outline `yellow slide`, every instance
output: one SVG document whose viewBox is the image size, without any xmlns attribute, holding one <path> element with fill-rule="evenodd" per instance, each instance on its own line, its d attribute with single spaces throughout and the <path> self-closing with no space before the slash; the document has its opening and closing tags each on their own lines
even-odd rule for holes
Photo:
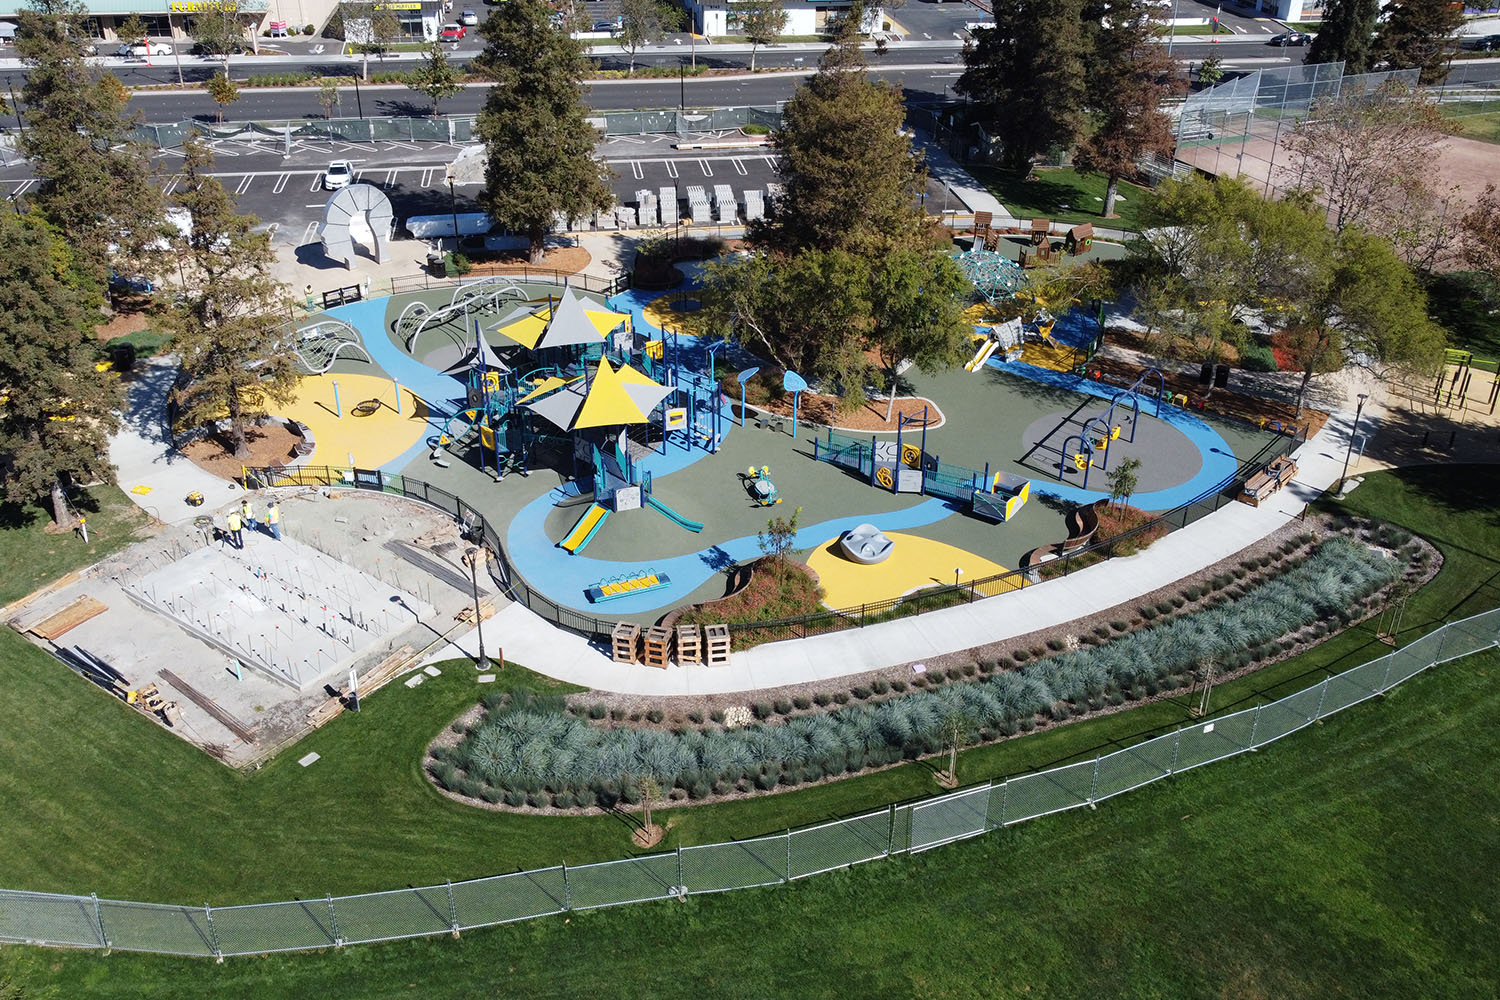
<svg viewBox="0 0 1500 1000">
<path fill-rule="evenodd" d="M 558 544 L 571 554 L 576 554 L 582 550 L 595 535 L 609 514 L 607 509 L 596 503 L 590 506 L 568 535 Z"/>
<path fill-rule="evenodd" d="M 999 340 L 987 338 L 983 343 L 973 359 L 965 365 L 965 371 L 975 372 L 983 368 L 986 362 L 999 346 Z"/>
</svg>

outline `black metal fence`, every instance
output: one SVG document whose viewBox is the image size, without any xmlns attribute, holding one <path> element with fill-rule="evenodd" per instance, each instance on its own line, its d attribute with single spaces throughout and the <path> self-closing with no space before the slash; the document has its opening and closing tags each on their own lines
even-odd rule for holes
<svg viewBox="0 0 1500 1000">
<path fill-rule="evenodd" d="M 1235 472 L 1192 500 L 1117 536 L 1072 550 L 1045 564 L 1045 572 L 1033 567 L 953 585 L 932 588 L 913 595 L 846 608 L 822 610 L 797 617 L 729 625 L 737 648 L 861 627 L 999 595 L 1060 576 L 1135 549 L 1135 544 L 1160 532 L 1178 530 L 1232 502 L 1244 480 L 1276 458 L 1288 453 L 1306 440 L 1306 428 L 1267 441 L 1255 454 L 1239 463 Z M 467 538 L 485 545 L 493 555 L 490 571 L 508 599 L 522 605 L 552 623 L 595 640 L 609 637 L 618 619 L 600 619 L 555 602 L 531 588 L 509 562 L 501 541 L 501 529 L 459 496 L 419 480 L 374 470 L 308 466 L 246 469 L 244 486 L 250 489 L 295 486 L 337 486 L 388 493 L 435 506 L 455 518 Z"/>
<path fill-rule="evenodd" d="M 391 279 L 391 295 L 434 289 L 444 289 L 493 277 L 512 279 L 521 283 L 568 284 L 581 290 L 610 296 L 628 290 L 630 286 L 629 274 L 608 278 L 544 268 L 522 267 L 492 274 L 474 272 L 465 277 L 451 278 L 426 272 L 411 275 L 397 276 Z"/>
</svg>

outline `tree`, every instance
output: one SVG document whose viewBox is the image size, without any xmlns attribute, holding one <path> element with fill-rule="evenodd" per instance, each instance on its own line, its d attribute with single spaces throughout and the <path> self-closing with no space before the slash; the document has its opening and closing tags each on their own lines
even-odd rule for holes
<svg viewBox="0 0 1500 1000">
<path fill-rule="evenodd" d="M 172 251 L 182 269 L 184 286 L 163 318 L 181 360 L 181 369 L 170 398 L 178 406 L 177 431 L 210 424 L 227 414 L 230 448 L 237 457 L 248 456 L 247 425 L 266 416 L 269 402 L 287 403 L 295 398 L 299 376 L 285 318 L 286 290 L 269 274 L 275 260 L 267 233 L 253 231 L 259 220 L 252 216 L 237 214 L 232 198 L 212 175 L 212 156 L 204 145 L 189 139 L 180 169 L 183 179 L 172 200 L 188 214 L 190 232 L 172 238 Z"/>
<path fill-rule="evenodd" d="M 493 11 L 479 31 L 487 43 L 484 53 L 470 65 L 494 81 L 475 128 L 486 149 L 486 181 L 479 202 L 499 224 L 528 237 L 532 263 L 543 260 L 545 238 L 558 214 L 579 218 L 614 205 L 607 167 L 594 158 L 598 135 L 587 119 L 594 113 L 582 103 L 582 81 L 589 68 L 580 43 L 549 23 L 550 8 L 540 0 L 511 0 Z"/>
<path fill-rule="evenodd" d="M 332 119 L 334 111 L 341 107 L 340 77 L 325 77 L 320 82 L 319 86 L 318 101 L 325 119 Z"/>
<path fill-rule="evenodd" d="M 1343 62 L 1345 75 L 1365 74 L 1371 70 L 1373 62 L 1374 34 L 1381 5 L 1379 0 L 1330 0 L 1324 10 L 1323 20 L 1308 50 L 1307 63 Z"/>
<path fill-rule="evenodd" d="M 1173 62 L 1155 38 L 1161 26 L 1154 9 L 1135 0 L 1105 0 L 1100 6 L 1101 27 L 1097 35 L 1095 69 L 1089 76 L 1095 130 L 1074 150 L 1073 165 L 1084 172 L 1103 174 L 1107 179 L 1103 213 L 1106 218 L 1113 216 L 1120 178 L 1135 174 L 1139 160 L 1148 155 L 1170 158 L 1177 143 L 1171 119 L 1161 111 L 1162 100 L 1184 89 Z"/>
<path fill-rule="evenodd" d="M 662 33 L 661 11 L 656 0 L 622 0 L 620 8 L 618 42 L 622 50 L 628 51 L 630 55 L 629 71 L 633 73 L 635 65 L 635 55 L 638 48 L 660 37 Z"/>
<path fill-rule="evenodd" d="M 1445 0 L 1392 0 L 1385 6 L 1385 20 L 1379 25 L 1374 44 L 1374 53 L 1385 68 L 1395 70 L 1416 68 L 1420 70 L 1419 84 L 1430 86 L 1441 82 L 1448 74 L 1456 45 L 1455 34 L 1465 21 L 1462 5 L 1454 5 Z"/>
<path fill-rule="evenodd" d="M 1208 712 L 1214 684 L 1221 669 L 1221 655 L 1217 650 L 1203 653 L 1194 665 L 1192 672 L 1194 688 L 1201 682 L 1203 686 L 1198 705 L 1193 707 L 1190 712 L 1193 716 L 1202 717 Z"/>
<path fill-rule="evenodd" d="M 772 44 L 784 33 L 788 18 L 784 0 L 751 0 L 735 6 L 734 10 L 739 14 L 741 31 L 752 45 L 750 71 L 755 72 L 757 51 L 760 46 Z"/>
<path fill-rule="evenodd" d="M 926 177 L 921 158 L 904 129 L 905 112 L 898 86 L 869 78 L 855 37 L 853 43 L 837 44 L 824 53 L 819 70 L 784 106 L 781 126 L 773 134 L 773 143 L 781 157 L 783 189 L 770 218 L 751 223 L 746 236 L 756 247 L 776 251 L 846 249 L 868 255 L 885 246 L 930 241 L 930 222 L 917 205 Z"/>
<path fill-rule="evenodd" d="M 121 401 L 119 382 L 113 373 L 97 371 L 98 349 L 93 329 L 101 321 L 99 288 L 88 259 L 77 255 L 61 233 L 37 212 L 0 217 L 0 308 L 7 319 L 0 330 L 0 453 L 10 464 L 0 483 L 5 499 L 25 503 L 49 495 L 55 522 L 69 524 L 63 480 L 77 483 L 115 478 L 107 457 L 109 435 L 119 424 L 115 412 Z"/>
<path fill-rule="evenodd" d="M 1461 258 L 1470 267 L 1488 274 L 1492 281 L 1500 278 L 1500 191 L 1494 183 L 1489 183 L 1476 202 L 1461 219 Z"/>
<path fill-rule="evenodd" d="M 231 55 L 243 52 L 246 35 L 245 27 L 240 21 L 234 4 L 211 5 L 205 4 L 201 13 L 195 14 L 189 25 L 192 36 L 204 55 L 217 56 L 223 61 L 223 72 L 228 73 Z"/>
<path fill-rule="evenodd" d="M 1337 328 L 1329 324 L 1312 324 L 1296 322 L 1273 334 L 1273 345 L 1279 360 L 1284 359 L 1302 374 L 1296 397 L 1296 417 L 1301 417 L 1307 392 L 1314 377 L 1343 369 L 1345 356 L 1343 342 Z"/>
<path fill-rule="evenodd" d="M 125 44 L 134 45 L 146 41 L 148 28 L 143 18 L 138 13 L 132 13 L 121 21 L 116 28 L 117 37 Z"/>
<path fill-rule="evenodd" d="M 1288 188 L 1308 192 L 1326 205 L 1328 222 L 1338 230 L 1354 224 L 1392 239 L 1409 262 L 1418 263 L 1438 258 L 1453 239 L 1446 196 L 1432 189 L 1430 166 L 1439 144 L 1453 127 L 1432 99 L 1393 80 L 1368 95 L 1357 93 L 1317 102 L 1283 142 L 1290 155 L 1278 171 Z"/>
<path fill-rule="evenodd" d="M 410 74 L 407 85 L 410 89 L 425 94 L 431 102 L 431 113 L 435 118 L 438 114 L 440 102 L 461 92 L 463 75 L 450 63 L 441 43 L 433 42 L 428 47 L 423 60 L 414 67 Z"/>
<path fill-rule="evenodd" d="M 78 269 L 103 289 L 111 262 L 125 266 L 160 236 L 162 222 L 161 193 L 151 174 L 147 149 L 133 139 L 122 88 L 83 58 L 80 39 L 88 37 L 83 24 L 88 11 L 74 0 L 33 0 L 33 8 L 20 12 L 15 50 L 28 69 L 22 93 L 27 109 L 27 127 L 19 138 L 22 151 L 31 159 L 40 182 L 29 197 L 36 210 L 63 234 L 76 257 Z"/>
<path fill-rule="evenodd" d="M 795 546 L 798 524 L 802 508 L 796 507 L 788 518 L 778 515 L 768 519 L 766 530 L 758 534 L 758 544 L 763 554 L 774 564 L 779 567 L 783 564 L 788 554 Z"/>
<path fill-rule="evenodd" d="M 662 791 L 660 785 L 653 777 L 643 776 L 635 780 L 643 808 L 642 828 L 633 836 L 635 841 L 639 846 L 650 847 L 659 842 L 664 831 L 654 825 L 651 819 L 651 809 L 653 801 L 661 797 Z"/>
<path fill-rule="evenodd" d="M 1110 488 L 1110 498 L 1117 508 L 1123 509 L 1138 488 L 1138 471 L 1142 466 L 1142 461 L 1137 458 L 1128 458 L 1123 460 L 1112 470 L 1107 473 L 1106 480 Z"/>
<path fill-rule="evenodd" d="M 958 779 L 956 771 L 957 755 L 960 748 L 972 740 L 977 725 L 972 715 L 957 706 L 949 707 L 943 716 L 942 727 L 945 742 L 949 750 L 949 768 L 938 775 L 938 782 L 948 788 L 957 787 Z"/>
<path fill-rule="evenodd" d="M 1221 81 L 1224 75 L 1223 62 L 1219 56 L 1209 56 L 1200 64 L 1197 76 L 1200 83 L 1209 86 L 1214 85 Z"/>
<path fill-rule="evenodd" d="M 240 98 L 239 88 L 227 75 L 223 70 L 218 70 L 208 83 L 208 93 L 218 106 L 218 122 L 222 124 L 226 107 Z"/>
<path fill-rule="evenodd" d="M 961 360 L 969 346 L 969 335 L 974 327 L 964 319 L 964 306 L 972 286 L 950 256 L 915 248 L 894 248 L 874 263 L 870 277 L 871 332 L 869 340 L 883 370 L 888 397 L 886 423 L 891 422 L 899 383 L 899 366 L 909 360 L 925 373 L 936 374 Z"/>
<path fill-rule="evenodd" d="M 387 5 L 370 2 L 346 2 L 339 5 L 339 16 L 342 20 L 343 36 L 353 51 L 362 56 L 361 76 L 365 82 L 369 81 L 369 57 L 374 54 L 382 60 L 401 31 L 400 23 Z"/>
<path fill-rule="evenodd" d="M 1088 49 L 1082 26 L 1084 0 L 997 0 L 993 10 L 995 27 L 975 29 L 973 43 L 964 49 L 965 69 L 954 89 L 975 102 L 979 121 L 989 133 L 1003 139 L 1002 163 L 1011 169 L 1028 174 L 1033 158 L 1053 145 L 1070 149 L 1083 132 L 1088 71 L 1085 62 Z"/>
</svg>

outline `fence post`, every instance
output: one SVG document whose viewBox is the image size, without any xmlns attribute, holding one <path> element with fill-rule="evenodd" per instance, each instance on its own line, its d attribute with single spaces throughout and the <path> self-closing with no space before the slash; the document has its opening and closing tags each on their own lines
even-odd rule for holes
<svg viewBox="0 0 1500 1000">
<path fill-rule="evenodd" d="M 1170 776 L 1175 773 L 1179 758 L 1179 754 L 1182 730 L 1178 729 L 1175 734 L 1171 761 L 1169 765 L 1168 774 Z"/>
<path fill-rule="evenodd" d="M 460 937 L 460 926 L 456 910 L 456 901 L 452 886 L 451 880 L 445 878 L 445 884 L 449 903 L 450 915 L 450 924 L 452 936 L 456 939 Z"/>
<path fill-rule="evenodd" d="M 1386 664 L 1380 687 L 1378 693 L 1383 694 L 1388 688 L 1389 681 L 1394 653 L 1386 655 Z"/>
<path fill-rule="evenodd" d="M 888 808 L 888 838 L 884 856 L 889 857 L 893 848 L 894 836 L 895 812 L 895 804 L 891 803 Z"/>
<path fill-rule="evenodd" d="M 339 932 L 334 904 L 331 894 L 326 894 L 327 905 L 329 911 L 330 921 L 336 947 L 342 947 L 344 942 Z"/>
<path fill-rule="evenodd" d="M 1442 662 L 1443 658 L 1443 652 L 1448 638 L 1449 624 L 1446 620 L 1440 630 L 1440 636 L 1438 650 L 1433 659 L 1434 666 Z"/>
<path fill-rule="evenodd" d="M 1320 689 L 1320 697 L 1313 716 L 1310 721 L 1315 722 L 1320 720 L 1323 706 L 1326 696 L 1329 678 L 1325 677 Z"/>
<path fill-rule="evenodd" d="M 1256 735 L 1263 705 L 1257 704 L 1252 721 L 1252 730 L 1250 736 L 1248 748 L 1251 752 L 1257 751 Z"/>
<path fill-rule="evenodd" d="M 677 886 L 680 891 L 681 898 L 685 898 L 686 894 L 686 888 L 684 884 L 683 874 L 682 851 L 680 843 L 676 848 L 677 876 Z"/>
<path fill-rule="evenodd" d="M 103 949 L 103 953 L 106 955 L 110 954 L 111 949 L 111 945 L 105 929 L 102 917 L 102 910 L 96 893 L 91 893 L 91 896 L 96 923 Z"/>
<path fill-rule="evenodd" d="M 222 964 L 224 957 L 222 953 L 213 920 L 210 905 L 205 903 L 204 909 L 208 928 L 211 948 L 217 964 Z"/>
<path fill-rule="evenodd" d="M 788 828 L 785 835 L 786 839 L 786 852 L 785 873 L 783 879 L 783 883 L 789 882 L 791 875 L 791 852 L 790 829 Z"/>
<path fill-rule="evenodd" d="M 1096 758 L 1091 780 L 1091 787 L 1088 802 L 1090 809 L 1096 809 L 1095 800 L 1097 793 L 1098 778 L 1102 756 L 1096 754 Z"/>
<path fill-rule="evenodd" d="M 570 884 L 566 862 L 562 862 L 562 867 L 564 886 L 564 910 L 571 910 L 571 899 Z"/>
</svg>

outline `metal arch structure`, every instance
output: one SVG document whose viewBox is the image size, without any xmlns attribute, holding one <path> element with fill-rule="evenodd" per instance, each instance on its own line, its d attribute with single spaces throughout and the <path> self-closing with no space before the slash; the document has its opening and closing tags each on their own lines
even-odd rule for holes
<svg viewBox="0 0 1500 1000">
<path fill-rule="evenodd" d="M 325 319 L 320 322 L 297 328 L 293 332 L 293 351 L 297 361 L 305 374 L 318 375 L 326 373 L 345 351 L 356 352 L 373 365 L 373 361 L 358 332 L 350 323 L 335 319 Z"/>
<path fill-rule="evenodd" d="M 355 254 L 349 227 L 352 221 L 362 216 L 366 219 L 372 234 L 376 262 L 385 263 L 391 258 L 389 237 L 393 222 L 393 212 L 388 197 L 375 186 L 367 184 L 354 184 L 337 191 L 324 206 L 324 219 L 318 231 L 325 255 L 351 268 Z"/>
<path fill-rule="evenodd" d="M 1002 253 L 985 248 L 981 242 L 976 241 L 974 248 L 957 254 L 957 262 L 965 276 L 988 302 L 993 303 L 998 299 L 1012 295 L 1020 289 L 1023 282 L 1023 273 L 1021 267 Z"/>
<path fill-rule="evenodd" d="M 503 299 L 512 298 L 523 302 L 528 299 L 524 288 L 512 278 L 504 276 L 492 276 L 456 289 L 449 305 L 430 310 L 421 302 L 410 303 L 397 318 L 395 329 L 398 336 L 406 335 L 406 351 L 414 358 L 417 339 L 425 330 L 442 324 L 455 316 L 494 309 Z"/>
</svg>

